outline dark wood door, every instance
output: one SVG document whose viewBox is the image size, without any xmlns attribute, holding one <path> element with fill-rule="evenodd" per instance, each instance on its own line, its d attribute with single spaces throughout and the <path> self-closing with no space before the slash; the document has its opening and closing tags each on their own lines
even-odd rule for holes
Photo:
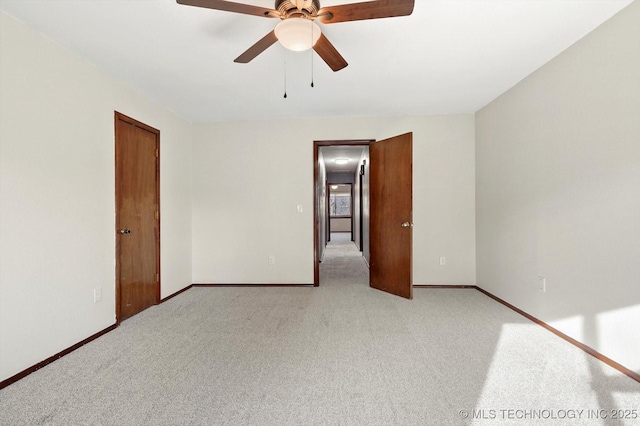
<svg viewBox="0 0 640 426">
<path fill-rule="evenodd" d="M 406 298 L 412 299 L 412 187 L 412 132 L 369 144 L 370 157 L 370 286 L 383 291 Z"/>
<path fill-rule="evenodd" d="M 159 276 L 159 131 L 116 112 L 115 122 L 116 190 L 116 314 L 117 322 L 126 319 L 159 302 L 160 289 Z"/>
</svg>

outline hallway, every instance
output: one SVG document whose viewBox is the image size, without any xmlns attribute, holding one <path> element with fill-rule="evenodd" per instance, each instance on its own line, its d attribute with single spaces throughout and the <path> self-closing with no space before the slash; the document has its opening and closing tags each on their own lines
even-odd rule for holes
<svg viewBox="0 0 640 426">
<path fill-rule="evenodd" d="M 345 286 L 349 285 L 358 286 L 368 286 L 369 278 L 369 269 L 361 253 L 356 246 L 354 242 L 350 240 L 350 233 L 331 233 L 331 240 L 327 246 L 323 260 L 320 264 L 320 286 Z"/>
</svg>

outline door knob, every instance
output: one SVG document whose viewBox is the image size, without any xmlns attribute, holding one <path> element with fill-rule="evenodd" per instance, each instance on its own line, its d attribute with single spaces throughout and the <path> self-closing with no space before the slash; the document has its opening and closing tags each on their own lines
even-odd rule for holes
<svg viewBox="0 0 640 426">
<path fill-rule="evenodd" d="M 118 232 L 121 234 L 130 234 L 132 230 L 124 228 L 126 229 L 122 229 Z"/>
<path fill-rule="evenodd" d="M 401 226 L 406 228 L 409 227 L 413 227 L 413 223 L 407 222 L 403 222 Z"/>
</svg>

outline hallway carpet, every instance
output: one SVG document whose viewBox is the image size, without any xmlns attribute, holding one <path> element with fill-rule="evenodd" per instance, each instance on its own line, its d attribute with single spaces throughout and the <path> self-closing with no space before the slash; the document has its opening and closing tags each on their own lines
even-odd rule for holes
<svg viewBox="0 0 640 426">
<path fill-rule="evenodd" d="M 640 412 L 640 384 L 623 375 L 473 289 L 415 289 L 413 302 L 368 288 L 366 264 L 351 241 L 331 242 L 321 265 L 321 285 L 317 288 L 193 288 L 122 323 L 120 327 L 0 391 L 0 424 L 5 425 L 485 425 L 566 425 L 638 424 Z M 613 420 L 618 410 L 636 411 L 636 419 Z"/>
</svg>

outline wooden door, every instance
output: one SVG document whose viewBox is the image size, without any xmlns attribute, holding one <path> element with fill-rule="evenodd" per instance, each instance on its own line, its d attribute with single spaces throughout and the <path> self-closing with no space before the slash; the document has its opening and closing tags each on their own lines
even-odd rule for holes
<svg viewBox="0 0 640 426">
<path fill-rule="evenodd" d="M 412 299 L 412 177 L 412 132 L 369 144 L 370 157 L 370 286 L 383 291 L 406 298 Z"/>
<path fill-rule="evenodd" d="M 118 323 L 159 302 L 160 293 L 159 268 L 159 131 L 116 112 L 115 117 L 116 197 L 116 317 Z"/>
</svg>

